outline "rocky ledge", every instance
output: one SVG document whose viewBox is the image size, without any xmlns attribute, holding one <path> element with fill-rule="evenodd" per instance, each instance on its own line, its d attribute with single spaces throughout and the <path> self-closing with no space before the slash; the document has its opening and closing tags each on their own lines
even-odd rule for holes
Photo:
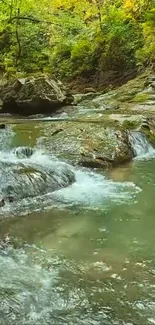
<svg viewBox="0 0 155 325">
<path fill-rule="evenodd" d="M 53 79 L 46 75 L 40 75 L 42 76 L 11 80 L 0 87 L 0 113 L 7 113 L 23 115 L 27 116 L 37 114 L 48 114 L 55 113 L 55 111 L 61 107 L 66 105 L 70 105 L 74 100 L 72 95 L 62 83 Z"/>
</svg>

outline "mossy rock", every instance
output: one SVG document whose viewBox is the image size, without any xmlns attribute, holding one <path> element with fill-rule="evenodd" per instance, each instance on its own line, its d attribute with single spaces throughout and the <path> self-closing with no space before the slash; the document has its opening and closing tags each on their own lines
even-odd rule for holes
<svg viewBox="0 0 155 325">
<path fill-rule="evenodd" d="M 136 94 L 136 95 L 133 99 L 134 102 L 138 103 L 142 103 L 146 102 L 149 98 L 149 94 L 145 92 L 140 93 Z"/>
<path fill-rule="evenodd" d="M 140 124 L 140 121 L 135 121 L 125 120 L 122 125 L 122 129 L 125 130 L 130 129 L 128 130 L 132 130 L 133 128 L 133 130 L 137 129 Z"/>
<path fill-rule="evenodd" d="M 152 130 L 147 129 L 142 127 L 141 129 L 142 131 L 145 135 L 148 140 L 152 145 L 154 148 L 155 146 L 155 129 L 154 131 Z"/>
<path fill-rule="evenodd" d="M 58 157 L 68 159 L 72 164 L 76 164 L 89 167 L 99 167 L 104 168 L 117 165 L 132 159 L 133 155 L 132 149 L 128 140 L 128 135 L 126 131 L 122 130 L 115 129 L 115 127 L 110 127 L 104 124 L 104 122 L 100 123 L 94 122 L 96 123 L 76 122 L 62 122 L 60 126 L 63 131 L 57 134 L 53 137 L 51 137 L 51 141 L 48 140 L 48 145 L 50 145 L 51 151 L 57 155 Z M 54 124 L 50 126 L 51 128 L 51 133 L 52 135 L 56 127 Z"/>
</svg>

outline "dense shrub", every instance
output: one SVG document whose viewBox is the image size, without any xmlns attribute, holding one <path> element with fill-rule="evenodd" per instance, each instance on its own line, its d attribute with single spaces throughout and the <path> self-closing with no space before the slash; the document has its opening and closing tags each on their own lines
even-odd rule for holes
<svg viewBox="0 0 155 325">
<path fill-rule="evenodd" d="M 50 3 L 46 0 L 41 0 L 40 4 L 31 0 L 11 2 L 12 6 L 8 4 L 8 0 L 3 0 L 0 4 L 0 67 L 11 73 L 15 73 L 19 71 L 27 73 L 32 73 L 38 71 L 49 71 L 62 78 L 72 78 L 80 76 L 89 77 L 90 75 L 95 76 L 99 72 L 112 70 L 122 75 L 127 71 L 131 71 L 137 69 L 141 66 L 154 65 L 155 59 L 155 0 L 92 0 L 84 0 L 82 3 L 77 0 L 56 0 Z"/>
</svg>

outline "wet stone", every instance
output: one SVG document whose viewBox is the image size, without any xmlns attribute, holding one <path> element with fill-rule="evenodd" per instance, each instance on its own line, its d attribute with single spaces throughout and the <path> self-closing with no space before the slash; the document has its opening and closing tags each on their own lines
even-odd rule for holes
<svg viewBox="0 0 155 325">
<path fill-rule="evenodd" d="M 5 205 L 5 201 L 3 196 L 0 196 L 0 207 L 3 207 Z"/>
<path fill-rule="evenodd" d="M 5 129 L 6 127 L 6 125 L 4 124 L 0 124 L 0 129 Z"/>
</svg>

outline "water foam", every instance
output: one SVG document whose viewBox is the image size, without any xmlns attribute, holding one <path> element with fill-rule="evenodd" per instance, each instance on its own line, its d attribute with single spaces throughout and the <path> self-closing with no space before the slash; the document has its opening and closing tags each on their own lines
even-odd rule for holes
<svg viewBox="0 0 155 325">
<path fill-rule="evenodd" d="M 75 173 L 76 182 L 66 188 L 58 190 L 53 193 L 55 198 L 59 199 L 63 202 L 73 204 L 80 204 L 85 205 L 91 207 L 101 206 L 103 204 L 108 201 L 113 201 L 121 203 L 121 202 L 128 201 L 134 198 L 136 194 L 140 191 L 140 188 L 131 182 L 115 182 L 111 180 L 105 178 L 105 176 L 86 170 L 77 170 L 76 168 Z"/>
<path fill-rule="evenodd" d="M 48 155 L 42 151 L 37 149 L 25 148 L 21 147 L 21 148 L 10 150 L 12 151 L 8 152 L 0 151 L 0 175 L 1 179 L 0 188 L 1 194 L 4 198 L 5 201 L 9 200 L 14 201 L 18 201 L 22 207 L 23 202 L 20 200 L 31 197 L 34 204 L 35 202 L 34 198 L 40 196 L 41 197 L 58 189 L 65 186 L 69 186 L 75 179 L 74 174 L 69 165 L 54 158 Z"/>
<path fill-rule="evenodd" d="M 46 190 L 39 193 L 39 187 L 37 188 L 36 184 L 42 185 L 41 180 L 37 179 L 24 185 L 24 196 L 30 184 L 30 189 L 29 193 L 34 192 L 36 187 L 36 195 L 29 195 L 22 197 L 14 202 L 6 204 L 0 211 L 3 215 L 10 212 L 13 214 L 26 214 L 32 211 L 38 211 L 44 209 L 49 209 L 52 207 L 59 206 L 63 207 L 76 205 L 80 206 L 84 206 L 88 208 L 101 208 L 105 209 L 110 202 L 115 202 L 122 203 L 128 201 L 135 201 L 136 194 L 141 190 L 134 183 L 128 182 L 115 182 L 108 179 L 104 176 L 95 172 L 85 169 L 79 169 L 74 167 L 39 149 L 29 150 L 32 154 L 28 157 L 18 154 L 23 151 L 23 147 L 9 151 L 0 151 L 0 163 L 13 165 L 11 171 L 17 165 L 23 164 L 24 166 L 33 167 L 37 170 L 48 175 L 48 184 Z M 62 179 L 63 170 L 66 171 L 68 176 L 70 172 L 75 175 L 75 181 L 70 186 L 64 175 Z M 57 189 L 50 191 L 50 177 L 51 173 L 56 175 L 54 181 L 58 184 Z M 69 185 L 65 186 L 64 187 L 64 182 Z M 19 192 L 17 183 L 17 192 Z M 34 188 L 31 192 L 32 185 Z M 16 191 L 16 183 L 14 188 Z M 9 176 L 7 176 L 8 180 Z"/>
</svg>

